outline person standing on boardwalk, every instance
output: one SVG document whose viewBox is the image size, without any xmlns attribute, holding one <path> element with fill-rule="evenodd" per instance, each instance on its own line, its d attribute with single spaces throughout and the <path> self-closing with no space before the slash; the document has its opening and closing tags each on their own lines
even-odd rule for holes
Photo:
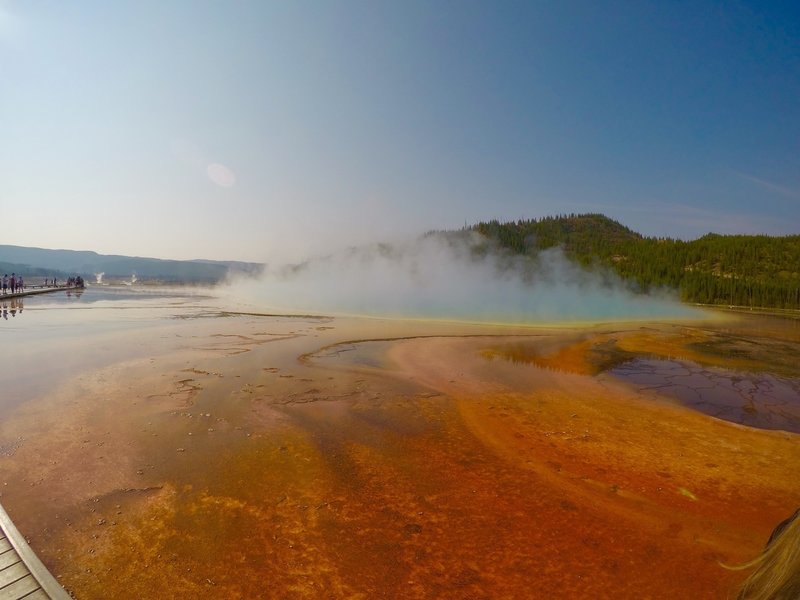
<svg viewBox="0 0 800 600">
<path fill-rule="evenodd" d="M 10 280 L 10 286 L 11 292 L 13 295 L 16 291 L 16 277 L 15 273 L 12 273 Z"/>
<path fill-rule="evenodd" d="M 5 294 L 7 293 L 8 283 L 8 277 L 5 273 L 2 279 L 2 293 Z"/>
<path fill-rule="evenodd" d="M 18 276 L 17 281 L 17 288 L 19 292 L 24 292 L 24 284 L 22 276 Z"/>
</svg>

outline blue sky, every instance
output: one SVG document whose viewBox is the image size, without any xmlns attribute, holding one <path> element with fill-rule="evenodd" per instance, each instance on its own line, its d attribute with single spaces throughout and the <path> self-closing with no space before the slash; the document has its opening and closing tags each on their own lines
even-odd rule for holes
<svg viewBox="0 0 800 600">
<path fill-rule="evenodd" d="M 645 234 L 693 238 L 708 232 L 800 234 L 800 10 L 796 2 L 215 2 L 0 1 L 0 243 L 171 258 L 206 258 L 272 261 L 296 260 L 346 245 L 405 236 L 435 228 L 453 228 L 481 220 L 530 218 L 568 212 L 602 212 Z"/>
</svg>

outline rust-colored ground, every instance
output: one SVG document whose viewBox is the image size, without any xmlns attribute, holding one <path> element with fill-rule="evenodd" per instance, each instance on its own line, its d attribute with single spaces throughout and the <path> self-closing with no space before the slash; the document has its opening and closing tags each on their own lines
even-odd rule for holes
<svg viewBox="0 0 800 600">
<path fill-rule="evenodd" d="M 800 461 L 797 434 L 751 429 L 707 417 L 654 395 L 646 398 L 602 372 L 630 355 L 681 357 L 708 365 L 755 369 L 769 367 L 761 353 L 796 352 L 800 337 L 792 330 L 706 325 L 530 330 L 365 321 L 228 317 L 175 325 L 125 360 L 101 369 L 89 369 L 47 396 L 21 406 L 0 425 L 2 502 L 45 562 L 77 598 L 726 598 L 742 575 L 718 565 L 743 561 L 759 551 L 773 526 L 800 505 L 796 476 Z M 791 359 L 774 358 L 771 368 L 795 378 Z M 410 338 L 357 344 L 343 340 Z"/>
</svg>

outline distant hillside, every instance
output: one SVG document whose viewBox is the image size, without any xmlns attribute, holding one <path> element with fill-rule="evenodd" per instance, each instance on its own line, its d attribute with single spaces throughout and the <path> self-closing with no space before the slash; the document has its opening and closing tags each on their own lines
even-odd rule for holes
<svg viewBox="0 0 800 600">
<path fill-rule="evenodd" d="M 231 272 L 258 274 L 263 268 L 262 264 L 231 261 L 217 261 L 203 260 L 183 261 L 113 255 L 104 255 L 89 251 L 55 250 L 5 245 L 0 245 L 0 270 L 4 273 L 16 272 L 29 277 L 50 277 L 54 276 L 62 278 L 73 275 L 80 275 L 91 281 L 96 273 L 105 273 L 105 278 L 130 278 L 134 272 L 139 280 L 150 279 L 173 283 L 214 283 L 222 280 Z"/>
<path fill-rule="evenodd" d="M 603 267 L 612 269 L 643 292 L 659 286 L 677 290 L 684 301 L 709 304 L 800 309 L 800 235 L 782 237 L 710 234 L 692 241 L 645 237 L 601 214 L 583 214 L 501 223 L 497 221 L 482 222 L 471 228 L 516 253 L 533 255 L 544 249 L 560 246 L 570 258 L 587 267 Z"/>
</svg>

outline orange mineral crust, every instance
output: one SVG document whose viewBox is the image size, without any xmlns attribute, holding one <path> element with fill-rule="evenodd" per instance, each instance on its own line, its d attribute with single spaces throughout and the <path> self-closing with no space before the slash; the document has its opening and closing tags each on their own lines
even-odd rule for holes
<svg viewBox="0 0 800 600">
<path fill-rule="evenodd" d="M 538 544 L 547 535 L 547 556 L 525 557 L 530 574 L 555 595 L 557 589 L 572 589 L 577 597 L 612 596 L 613 589 L 628 597 L 670 597 L 717 597 L 739 576 L 720 570 L 719 562 L 734 564 L 759 551 L 769 530 L 798 503 L 798 491 L 790 473 L 800 465 L 800 448 L 794 434 L 751 429 L 725 422 L 653 398 L 645 404 L 622 384 L 539 369 L 521 370 L 518 365 L 487 364 L 480 350 L 487 342 L 448 339 L 431 342 L 408 341 L 394 348 L 391 354 L 402 372 L 454 399 L 466 427 L 509 469 L 516 470 L 511 479 L 523 481 L 517 470 L 527 471 L 528 489 L 537 502 L 535 520 L 516 523 Z M 553 558 L 567 558 L 564 564 L 553 566 Z"/>
<path fill-rule="evenodd" d="M 797 433 L 755 429 L 709 417 L 653 392 L 644 393 L 607 372 L 613 366 L 649 348 L 720 366 L 728 334 L 711 326 L 626 326 L 560 330 L 248 315 L 172 324 L 109 365 L 89 367 L 60 388 L 18 407 L 0 425 L 3 504 L 59 581 L 78 598 L 147 597 L 172 598 L 726 598 L 744 575 L 719 565 L 741 563 L 760 551 L 773 526 L 800 504 L 795 478 L 800 459 Z M 762 364 L 755 351 L 737 359 Z"/>
</svg>

